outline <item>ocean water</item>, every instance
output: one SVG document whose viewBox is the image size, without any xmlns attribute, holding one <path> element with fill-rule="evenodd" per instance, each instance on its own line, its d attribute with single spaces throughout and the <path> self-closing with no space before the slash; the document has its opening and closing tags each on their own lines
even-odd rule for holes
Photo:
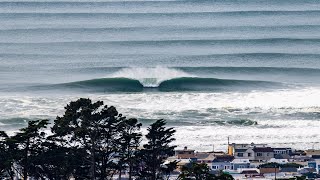
<svg viewBox="0 0 320 180">
<path fill-rule="evenodd" d="M 147 125 L 160 118 L 166 119 L 169 125 L 176 128 L 176 144 L 180 147 L 186 146 L 200 150 L 225 150 L 228 136 L 234 143 L 266 143 L 278 147 L 286 146 L 301 149 L 320 148 L 320 1 L 314 0 L 146 0 L 0 0 L 0 130 L 13 132 L 25 126 L 29 120 L 44 118 L 54 119 L 58 115 L 62 115 L 66 104 L 81 97 L 88 97 L 94 100 L 102 100 L 108 105 L 113 105 L 127 117 L 135 117 Z"/>
</svg>

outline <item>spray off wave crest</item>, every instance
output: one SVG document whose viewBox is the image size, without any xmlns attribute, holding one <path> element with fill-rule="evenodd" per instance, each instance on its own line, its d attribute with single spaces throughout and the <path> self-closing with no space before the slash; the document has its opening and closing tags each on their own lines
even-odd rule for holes
<svg viewBox="0 0 320 180">
<path fill-rule="evenodd" d="M 125 68 L 115 73 L 110 77 L 115 78 L 125 78 L 137 80 L 144 86 L 142 87 L 159 87 L 160 84 L 165 81 L 172 79 L 180 78 L 185 77 L 196 77 L 192 75 L 184 72 L 180 70 L 173 69 L 173 68 L 156 67 L 154 68 Z"/>
</svg>

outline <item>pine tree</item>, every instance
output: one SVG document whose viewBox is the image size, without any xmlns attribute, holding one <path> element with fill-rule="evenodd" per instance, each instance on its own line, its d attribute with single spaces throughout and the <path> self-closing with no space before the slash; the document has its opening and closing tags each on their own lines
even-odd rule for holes
<svg viewBox="0 0 320 180">
<path fill-rule="evenodd" d="M 142 146 L 145 148 L 141 150 L 140 153 L 141 162 L 140 163 L 141 169 L 139 173 L 139 179 L 150 180 L 163 179 L 161 166 L 164 162 L 167 157 L 174 155 L 174 148 L 177 147 L 170 144 L 175 140 L 173 136 L 176 131 L 172 128 L 165 128 L 166 123 L 165 120 L 160 119 L 154 123 L 147 129 L 148 133 L 146 136 L 148 143 Z"/>
<path fill-rule="evenodd" d="M 128 170 L 129 178 L 129 180 L 132 180 L 132 176 L 133 174 L 134 168 L 137 164 L 138 159 L 137 155 L 138 149 L 140 145 L 142 135 L 139 131 L 142 124 L 137 122 L 139 120 L 132 118 L 123 121 L 120 126 L 121 126 L 121 133 L 122 133 L 117 142 L 117 143 L 119 147 L 119 161 L 118 165 L 119 169 L 119 179 L 121 179 L 121 175 L 123 170 Z"/>
<path fill-rule="evenodd" d="M 78 157 L 81 159 L 80 164 L 75 165 L 76 169 L 74 176 L 79 178 L 96 179 L 106 179 L 107 176 L 112 177 L 117 169 L 117 165 L 115 161 L 118 151 L 116 141 L 119 138 L 121 130 L 121 123 L 126 119 L 122 115 L 118 113 L 115 107 L 111 106 L 104 106 L 102 101 L 98 101 L 94 103 L 89 99 L 82 99 L 72 102 L 65 107 L 66 110 L 64 116 L 56 118 L 55 123 L 52 129 L 56 139 L 58 139 L 63 146 L 67 146 L 74 149 L 74 152 L 78 153 Z"/>
<path fill-rule="evenodd" d="M 15 135 L 9 138 L 7 142 L 11 151 L 15 152 L 13 158 L 15 162 L 19 168 L 17 170 L 20 176 L 21 176 L 26 180 L 30 176 L 38 176 L 37 169 L 38 168 L 35 164 L 35 161 L 38 156 L 43 150 L 41 145 L 45 140 L 45 134 L 42 130 L 48 126 L 48 120 L 36 120 L 34 121 L 29 121 L 27 127 L 22 129 Z"/>
<path fill-rule="evenodd" d="M 8 178 L 13 179 L 14 177 L 14 173 L 12 168 L 13 166 L 13 151 L 10 150 L 10 147 L 7 142 L 9 137 L 4 131 L 0 131 L 0 169 L 0 178 Z"/>
</svg>

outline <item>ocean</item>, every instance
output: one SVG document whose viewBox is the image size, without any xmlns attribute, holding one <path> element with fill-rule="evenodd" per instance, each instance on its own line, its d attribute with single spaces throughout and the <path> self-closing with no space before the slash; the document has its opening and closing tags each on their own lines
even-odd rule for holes
<svg viewBox="0 0 320 180">
<path fill-rule="evenodd" d="M 48 118 L 52 123 L 56 116 L 63 114 L 66 104 L 81 97 L 102 100 L 108 105 L 114 105 L 124 116 L 137 118 L 145 125 L 142 132 L 146 132 L 146 127 L 157 119 L 166 119 L 169 126 L 177 130 L 175 143 L 181 148 L 185 146 L 199 150 L 226 150 L 228 136 L 233 143 L 266 143 L 274 147 L 290 147 L 301 149 L 320 148 L 320 1 L 314 0 L 145 0 L 0 0 L 0 130 L 4 130 L 12 133 L 25 126 L 29 120 Z"/>
</svg>

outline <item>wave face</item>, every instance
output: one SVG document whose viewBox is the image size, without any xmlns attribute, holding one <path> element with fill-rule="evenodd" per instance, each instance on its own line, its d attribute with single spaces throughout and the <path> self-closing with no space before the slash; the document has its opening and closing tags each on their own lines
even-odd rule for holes
<svg viewBox="0 0 320 180">
<path fill-rule="evenodd" d="M 147 124 L 158 118 L 168 119 L 168 125 L 177 127 L 177 144 L 182 147 L 187 146 L 200 150 L 211 150 L 211 143 L 215 143 L 215 147 L 225 150 L 225 141 L 229 136 L 233 142 L 251 143 L 251 141 L 282 146 L 286 145 L 302 149 L 312 148 L 314 144 L 313 139 L 319 139 L 320 101 L 320 8 L 320 0 L 140 0 L 0 0 L 0 130 L 15 130 L 26 125 L 29 120 L 41 118 L 53 119 L 62 114 L 65 104 L 80 97 L 89 97 L 95 100 L 104 100 L 106 104 L 118 107 L 120 112 L 128 116 L 136 117 Z"/>
<path fill-rule="evenodd" d="M 194 77 L 183 77 L 179 78 L 175 78 L 166 80 L 162 79 L 150 78 L 144 78 L 139 80 L 126 78 L 105 78 L 88 80 L 75 82 L 52 85 L 31 87 L 32 89 L 37 90 L 57 90 L 61 89 L 68 90 L 72 89 L 80 91 L 99 92 L 147 92 L 154 91 L 167 92 L 174 91 L 178 92 L 183 91 L 229 91 L 233 90 L 254 89 L 269 88 L 273 87 L 280 86 L 280 83 L 277 83 L 258 81 L 232 80 L 226 79 L 204 78 Z"/>
</svg>

